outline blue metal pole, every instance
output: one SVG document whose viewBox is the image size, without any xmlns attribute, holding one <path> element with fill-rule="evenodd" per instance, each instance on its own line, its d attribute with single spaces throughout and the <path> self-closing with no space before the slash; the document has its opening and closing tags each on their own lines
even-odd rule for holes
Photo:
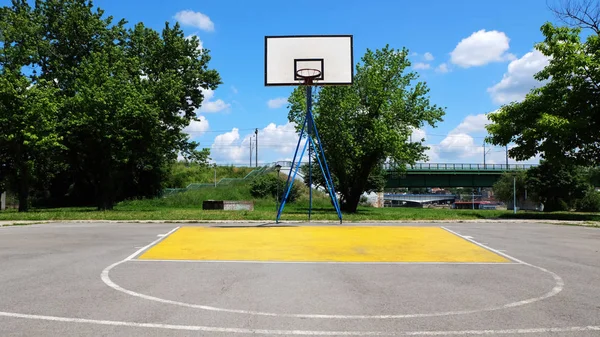
<svg viewBox="0 0 600 337">
<path fill-rule="evenodd" d="M 311 219 L 312 207 L 312 150 L 312 119 L 308 118 L 307 121 L 309 127 L 307 134 L 308 138 L 307 143 L 309 139 L 311 141 L 308 145 L 308 154 L 309 158 L 308 162 L 309 168 L 309 200 L 308 219 L 309 223 Z M 307 118 L 311 114 L 312 107 L 312 87 L 308 84 L 306 87 L 307 107 Z"/>
<path fill-rule="evenodd" d="M 301 165 L 297 165 L 293 175 L 293 179 L 291 180 L 286 192 L 285 196 L 282 201 L 278 214 L 277 221 L 278 222 L 280 216 L 284 208 L 286 202 L 289 195 L 298 171 Z M 308 141 L 307 141 L 304 146 L 299 159 L 297 163 L 300 163 L 302 159 L 308 143 Z"/>
<path fill-rule="evenodd" d="M 315 135 L 319 144 L 319 149 L 321 152 L 323 156 L 323 161 L 325 166 L 326 174 L 327 174 L 325 178 L 330 180 L 334 198 L 334 203 L 337 207 L 338 211 L 338 216 L 340 220 L 340 224 L 342 221 L 342 216 L 339 205 L 337 201 L 336 195 L 335 193 L 333 180 L 330 173 L 326 159 L 326 158 L 322 145 L 319 134 L 313 119 L 312 113 L 311 112 L 307 118 L 308 120 L 309 118 L 312 124 L 313 124 Z"/>
<path fill-rule="evenodd" d="M 337 203 L 335 192 L 333 188 L 333 182 L 328 179 L 326 174 L 322 163 L 318 153 L 317 152 L 316 157 L 317 159 L 322 172 L 324 177 L 325 177 L 326 186 L 330 195 L 331 198 L 339 218 L 341 219 L 342 217 L 341 212 Z M 317 149 L 316 145 L 315 145 L 313 140 L 311 138 L 311 142 L 314 148 Z"/>
<path fill-rule="evenodd" d="M 305 128 L 307 123 L 307 119 L 305 118 L 303 122 L 303 126 L 302 126 L 297 145 L 292 162 L 291 166 L 286 183 L 286 190 L 290 184 L 291 180 L 292 172 L 300 146 L 303 134 L 304 134 Z M 278 211 L 276 219 L 276 223 L 278 223 L 283 209 L 284 202 L 287 197 L 287 193 L 278 209 Z"/>
</svg>

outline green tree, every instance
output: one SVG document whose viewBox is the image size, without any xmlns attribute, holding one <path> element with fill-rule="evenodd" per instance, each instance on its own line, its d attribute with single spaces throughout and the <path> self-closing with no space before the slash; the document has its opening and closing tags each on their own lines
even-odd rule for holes
<svg viewBox="0 0 600 337">
<path fill-rule="evenodd" d="M 586 193 L 590 186 L 583 175 L 578 174 L 579 170 L 576 166 L 569 164 L 564 164 L 559 162 L 541 161 L 539 166 L 533 167 L 528 170 L 526 183 L 531 189 L 534 200 L 538 200 L 544 204 L 544 211 L 548 212 L 562 210 L 567 210 L 575 205 L 576 200 L 582 198 Z"/>
<path fill-rule="evenodd" d="M 70 169 L 57 181 L 59 194 L 91 195 L 99 209 L 111 209 L 114 203 L 125 198 L 158 195 L 173 163 L 180 154 L 188 160 L 205 164 L 209 155 L 208 149 L 197 150 L 198 144 L 182 131 L 192 121 L 197 119 L 196 112 L 203 102 L 202 89 L 215 89 L 222 82 L 217 71 L 208 68 L 210 57 L 208 50 L 199 48 L 198 39 L 186 39 L 178 24 L 172 27 L 167 23 L 160 34 L 140 23 L 129 29 L 125 28 L 126 21 L 122 20 L 114 24 L 112 17 L 105 17 L 102 9 L 95 9 L 90 0 L 41 0 L 36 2 L 35 14 L 43 29 L 37 48 L 40 58 L 40 78 L 53 82 L 59 91 L 58 95 L 64 103 L 59 113 L 60 132 L 64 137 L 66 149 L 63 159 Z"/>
<path fill-rule="evenodd" d="M 253 197 L 258 198 L 263 198 L 270 197 L 282 199 L 285 194 L 286 181 L 283 177 L 271 174 L 259 176 L 253 179 L 250 184 L 250 192 Z M 301 193 L 300 187 L 296 184 L 293 184 L 288 197 L 287 202 L 292 203 L 298 199 Z"/>
<path fill-rule="evenodd" d="M 0 7 L 0 169 L 0 185 L 5 185 L 17 193 L 19 201 L 19 212 L 27 211 L 29 206 L 29 197 L 31 189 L 34 184 L 44 185 L 57 169 L 56 156 L 62 147 L 61 138 L 57 131 L 57 120 L 59 104 L 55 96 L 57 90 L 48 82 L 25 74 L 26 71 L 32 72 L 32 67 L 39 58 L 37 51 L 37 34 L 40 28 L 31 9 L 26 1 L 13 1 L 12 7 Z"/>
<path fill-rule="evenodd" d="M 512 202 L 514 198 L 514 185 L 516 182 L 516 191 L 517 205 L 522 204 L 523 200 L 525 200 L 525 195 L 527 192 L 527 199 L 535 199 L 535 192 L 531 188 L 527 189 L 527 171 L 522 170 L 515 172 L 506 172 L 502 174 L 500 178 L 493 186 L 494 195 L 497 199 L 506 203 Z"/>
<path fill-rule="evenodd" d="M 535 48 L 549 59 L 549 65 L 534 76 L 537 80 L 544 82 L 543 86 L 532 90 L 522 102 L 514 102 L 504 106 L 496 113 L 490 114 L 489 119 L 493 122 L 486 127 L 490 134 L 489 140 L 496 145 L 516 144 L 509 152 L 511 157 L 518 160 L 525 160 L 540 154 L 543 158 L 555 161 L 560 160 L 574 163 L 599 165 L 600 161 L 600 132 L 596 131 L 600 128 L 600 35 L 600 11 L 586 12 L 584 6 L 578 11 L 570 11 L 572 19 L 581 14 L 580 23 L 590 21 L 575 28 L 557 27 L 548 22 L 540 28 L 545 38 L 543 42 L 536 44 Z M 584 43 L 582 39 L 582 28 L 593 28 Z"/>
<path fill-rule="evenodd" d="M 336 191 L 341 194 L 341 208 L 348 212 L 356 212 L 361 195 L 371 187 L 370 177 L 379 179 L 380 175 L 376 173 L 387 159 L 397 164 L 400 168 L 426 158 L 424 152 L 427 148 L 420 141 L 412 142 L 408 140 L 413 128 L 420 128 L 426 123 L 432 126 L 444 116 L 444 109 L 431 104 L 427 95 L 429 90 L 424 82 L 416 82 L 418 74 L 406 70 L 410 66 L 407 49 L 397 50 L 386 46 L 378 51 L 367 50 L 362 59 L 362 64 L 357 64 L 354 79 L 354 84 L 350 86 L 328 86 L 314 92 L 314 110 L 315 120 L 332 175 L 338 184 Z M 305 111 L 305 88 L 299 87 L 289 97 L 289 120 L 301 124 Z"/>
</svg>

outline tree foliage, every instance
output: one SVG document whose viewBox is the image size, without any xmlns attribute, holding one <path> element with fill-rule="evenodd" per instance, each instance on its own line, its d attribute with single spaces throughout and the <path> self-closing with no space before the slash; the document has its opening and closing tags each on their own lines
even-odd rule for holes
<svg viewBox="0 0 600 337">
<path fill-rule="evenodd" d="M 416 82 L 418 74 L 406 70 L 410 66 L 407 49 L 397 50 L 386 46 L 381 49 L 367 51 L 356 66 L 353 86 L 329 86 L 313 91 L 314 104 L 313 109 L 315 120 L 333 179 L 337 182 L 336 191 L 341 194 L 341 206 L 344 211 L 355 212 L 362 194 L 370 188 L 369 178 L 387 159 L 397 163 L 400 167 L 426 158 L 424 152 L 427 148 L 420 142 L 409 142 L 408 140 L 413 128 L 419 128 L 427 124 L 434 126 L 444 116 L 444 109 L 430 103 L 428 96 L 429 90 L 424 82 Z M 289 120 L 301 125 L 306 110 L 305 101 L 305 87 L 295 89 L 289 98 Z"/>
<path fill-rule="evenodd" d="M 40 27 L 34 19 L 26 2 L 15 1 L 15 8 L 0 7 L 0 123 L 1 127 L 0 138 L 0 179 L 2 184 L 17 192 L 19 200 L 19 211 L 27 211 L 29 206 L 28 198 L 31 186 L 35 183 L 46 184 L 57 166 L 56 157 L 57 153 L 62 147 L 61 142 L 62 138 L 57 131 L 57 119 L 60 102 L 55 98 L 57 90 L 46 80 L 35 81 L 25 74 L 24 70 L 28 69 L 40 59 L 36 49 L 37 41 L 33 38 Z"/>
<path fill-rule="evenodd" d="M 600 31 L 593 27 L 600 21 L 599 17 L 580 17 L 590 24 L 580 22 L 577 28 L 557 27 L 548 22 L 541 27 L 545 40 L 534 47 L 549 59 L 549 65 L 534 76 L 538 80 L 543 82 L 543 86 L 532 90 L 522 102 L 514 102 L 504 106 L 497 112 L 488 116 L 492 122 L 486 127 L 490 134 L 489 140 L 496 145 L 516 144 L 509 152 L 511 157 L 518 160 L 526 160 L 539 154 L 547 160 L 597 165 L 600 163 L 600 122 Z M 600 15 L 600 11 L 586 12 L 586 6 L 573 6 L 564 12 L 572 19 L 576 15 Z M 593 32 L 582 42 L 582 28 L 592 28 Z"/>
<path fill-rule="evenodd" d="M 25 197 L 33 181 L 53 177 L 49 189 L 55 199 L 68 195 L 75 199 L 93 202 L 100 209 L 111 209 L 114 203 L 125 198 L 158 195 L 172 162 L 180 155 L 189 160 L 205 164 L 209 155 L 208 149 L 196 150 L 199 144 L 190 140 L 183 130 L 192 121 L 197 119 L 196 112 L 203 102 L 202 89 L 215 89 L 221 82 L 219 74 L 207 66 L 210 60 L 209 50 L 199 48 L 198 39 L 186 39 L 178 24 L 172 27 L 167 23 L 160 33 L 139 23 L 130 28 L 125 28 L 126 20 L 113 23 L 113 17 L 107 17 L 88 0 L 37 0 L 33 8 L 24 0 L 13 0 L 12 5 L 0 8 L 0 85 L 0 121 L 11 126 L 0 133 L 0 149 L 4 179 L 16 182 Z M 51 165 L 50 160 L 63 165 Z M 92 200 L 82 197 L 91 194 Z"/>
<path fill-rule="evenodd" d="M 493 185 L 494 196 L 498 199 L 506 203 L 512 202 L 515 196 L 515 184 L 516 186 L 516 192 L 517 204 L 520 204 L 525 199 L 526 189 L 528 199 L 535 198 L 535 191 L 530 189 L 527 190 L 527 171 L 524 170 L 520 171 L 503 173 L 499 180 Z"/>
<path fill-rule="evenodd" d="M 575 203 L 575 209 L 580 212 L 600 212 L 600 193 L 592 189 L 589 189 L 584 196 L 584 197 L 579 200 Z"/>
<path fill-rule="evenodd" d="M 542 161 L 539 166 L 533 167 L 528 170 L 526 183 L 533 193 L 534 199 L 544 203 L 544 211 L 552 211 L 567 210 L 575 205 L 576 200 L 582 198 L 590 187 L 590 184 L 580 172 L 582 172 L 575 166 L 558 162 Z"/>
<path fill-rule="evenodd" d="M 272 197 L 282 199 L 285 194 L 286 181 L 280 176 L 269 174 L 256 177 L 250 184 L 250 192 L 253 197 L 258 198 Z M 300 188 L 297 184 L 293 184 L 287 199 L 287 202 L 291 203 L 296 201 L 300 195 Z"/>
<path fill-rule="evenodd" d="M 316 159 L 314 157 L 312 163 L 312 169 L 309 174 L 309 164 L 303 164 L 300 168 L 300 173 L 302 174 L 304 185 L 309 186 L 310 182 L 310 178 L 312 175 L 312 185 L 317 188 L 321 188 L 327 191 L 327 186 L 320 167 Z M 375 191 L 381 191 L 384 189 L 386 181 L 385 171 L 382 166 L 378 166 L 371 172 L 367 178 L 367 183 L 364 191 L 368 193 Z M 334 183 L 334 189 L 337 191 L 339 187 L 339 180 L 333 177 Z"/>
</svg>

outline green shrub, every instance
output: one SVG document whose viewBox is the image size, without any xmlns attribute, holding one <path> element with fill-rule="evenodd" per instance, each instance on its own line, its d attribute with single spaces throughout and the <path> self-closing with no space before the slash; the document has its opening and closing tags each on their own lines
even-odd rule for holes
<svg viewBox="0 0 600 337">
<path fill-rule="evenodd" d="M 589 190 L 584 197 L 576 202 L 576 210 L 582 212 L 600 212 L 600 193 L 593 190 Z"/>
<path fill-rule="evenodd" d="M 274 175 L 269 174 L 257 177 L 253 179 L 250 185 L 250 192 L 253 197 L 258 198 L 272 197 L 275 198 L 278 192 L 281 199 L 285 194 L 285 190 L 286 180 L 279 178 L 279 179 Z M 295 182 L 292 187 L 287 202 L 293 202 L 297 200 L 300 195 L 300 191 L 299 182 Z"/>
<path fill-rule="evenodd" d="M 544 212 L 552 212 L 565 211 L 569 211 L 570 209 L 569 205 L 561 198 L 551 198 L 553 199 L 548 199 L 544 204 Z"/>
</svg>

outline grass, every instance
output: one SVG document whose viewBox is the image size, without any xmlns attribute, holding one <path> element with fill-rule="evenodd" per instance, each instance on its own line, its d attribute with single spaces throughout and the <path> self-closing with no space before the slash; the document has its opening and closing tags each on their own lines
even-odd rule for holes
<svg viewBox="0 0 600 337">
<path fill-rule="evenodd" d="M 215 188 L 204 188 L 176 194 L 163 198 L 124 201 L 118 204 L 110 211 L 98 211 L 92 207 L 57 208 L 53 209 L 34 209 L 26 213 L 19 213 L 14 210 L 0 211 L 0 221 L 26 220 L 31 221 L 54 220 L 164 220 L 168 221 L 185 220 L 207 221 L 212 220 L 258 220 L 273 221 L 276 216 L 276 202 L 273 198 L 257 199 L 252 198 L 248 184 L 237 183 Z M 450 220 L 507 219 L 528 219 L 586 221 L 600 221 L 600 214 L 565 212 L 544 213 L 519 211 L 515 216 L 512 211 L 490 210 L 423 209 L 419 208 L 385 208 L 359 207 L 358 212 L 354 214 L 343 214 L 344 222 L 365 221 Z M 255 211 L 230 211 L 202 210 L 202 200 L 255 200 Z M 294 220 L 303 221 L 307 220 L 308 206 L 308 189 L 302 185 L 302 194 L 297 202 L 286 204 L 281 220 Z M 338 220 L 337 215 L 327 196 L 318 192 L 314 192 L 312 220 Z"/>
</svg>

